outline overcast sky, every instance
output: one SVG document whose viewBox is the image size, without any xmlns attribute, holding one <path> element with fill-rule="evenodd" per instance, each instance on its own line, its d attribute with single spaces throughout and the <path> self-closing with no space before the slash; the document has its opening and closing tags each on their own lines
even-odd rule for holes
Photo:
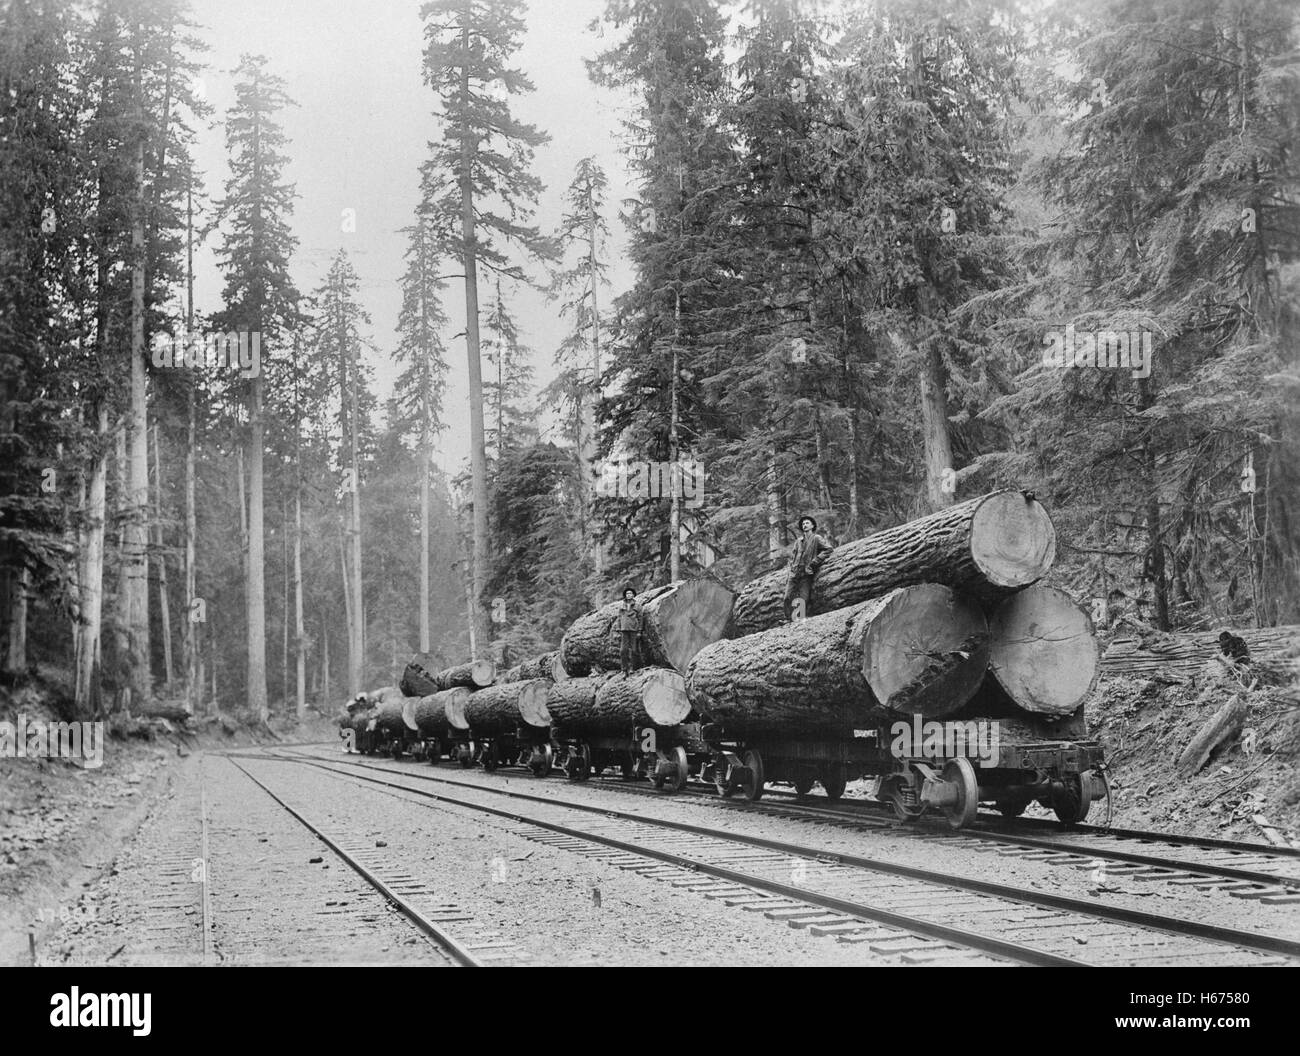
<svg viewBox="0 0 1300 1056">
<path fill-rule="evenodd" d="M 434 99 L 421 77 L 423 37 L 419 0 L 193 0 L 200 37 L 210 45 L 202 87 L 215 109 L 213 127 L 200 135 L 195 154 L 211 199 L 219 196 L 228 173 L 222 124 L 234 97 L 232 72 L 243 53 L 264 54 L 298 106 L 280 115 L 289 139 L 287 177 L 299 194 L 291 224 L 300 244 L 291 271 L 304 294 L 318 287 L 337 249 L 346 248 L 361 281 L 360 299 L 371 317 L 370 336 L 379 353 L 369 353 L 382 401 L 390 394 L 396 370 L 392 363 L 405 241 L 399 229 L 411 223 L 418 198 L 418 170 L 439 130 L 432 114 Z M 594 154 L 609 174 L 611 215 L 624 198 L 634 196 L 616 137 L 625 100 L 592 85 L 582 62 L 609 44 L 586 27 L 603 11 L 603 0 L 535 0 L 527 12 L 527 31 L 515 63 L 531 77 L 537 91 L 512 103 L 517 116 L 550 134 L 551 142 L 537 151 L 536 171 L 547 187 L 537 217 L 545 231 L 553 231 L 561 215 L 561 196 L 580 157 Z M 539 387 L 554 376 L 553 354 L 567 326 L 540 294 L 522 289 L 512 303 L 524 340 L 531 346 Z M 462 336 L 448 343 L 449 380 L 441 464 L 453 474 L 469 454 L 465 342 Z M 196 309 L 209 312 L 219 306 L 221 280 L 212 251 L 213 237 L 196 256 Z M 609 216 L 614 245 L 607 250 L 615 293 L 627 287 L 631 273 L 621 264 L 625 242 L 622 224 Z M 446 307 L 453 322 L 446 337 L 463 332 L 463 284 L 455 280 L 448 286 Z M 343 231 L 346 209 L 356 210 L 356 232 Z"/>
</svg>

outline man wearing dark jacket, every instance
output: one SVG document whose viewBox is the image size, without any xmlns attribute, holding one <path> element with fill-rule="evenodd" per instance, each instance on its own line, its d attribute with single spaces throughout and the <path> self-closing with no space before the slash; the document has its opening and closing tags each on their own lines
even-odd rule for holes
<svg viewBox="0 0 1300 1056">
<path fill-rule="evenodd" d="M 639 665 L 637 641 L 642 628 L 643 613 L 641 607 L 637 601 L 634 589 L 629 586 L 624 589 L 616 621 L 620 636 L 620 662 L 622 673 L 626 676 Z"/>
<path fill-rule="evenodd" d="M 796 542 L 789 567 L 789 577 L 783 603 L 786 622 L 791 621 L 794 598 L 800 599 L 798 619 L 806 617 L 814 576 L 834 547 L 825 539 L 817 533 L 817 523 L 811 516 L 805 515 L 799 521 L 800 535 Z"/>
</svg>

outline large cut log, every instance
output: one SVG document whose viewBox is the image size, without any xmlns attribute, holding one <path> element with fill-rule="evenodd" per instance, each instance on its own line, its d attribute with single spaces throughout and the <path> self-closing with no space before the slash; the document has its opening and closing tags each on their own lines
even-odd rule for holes
<svg viewBox="0 0 1300 1056">
<path fill-rule="evenodd" d="M 1164 673 L 1192 675 L 1201 671 L 1207 662 L 1221 655 L 1217 630 L 1176 633 L 1152 633 L 1141 638 L 1127 637 L 1114 639 L 1101 657 L 1101 673 L 1108 677 L 1123 675 L 1134 677 L 1148 677 Z M 1231 630 L 1232 634 L 1244 640 L 1249 650 L 1251 662 L 1269 661 L 1286 656 L 1294 656 L 1300 649 L 1300 626 L 1290 625 L 1268 628 Z"/>
<path fill-rule="evenodd" d="M 457 687 L 420 697 L 408 697 L 404 699 L 404 720 L 409 728 L 417 730 L 423 738 L 447 739 L 449 733 L 449 723 L 447 717 L 449 702 L 454 699 L 459 699 L 458 707 L 463 715 L 464 702 L 471 692 L 467 687 Z"/>
<path fill-rule="evenodd" d="M 389 696 L 379 701 L 373 711 L 374 729 L 392 739 L 404 739 L 409 728 L 404 720 L 404 699 L 399 696 Z"/>
<path fill-rule="evenodd" d="M 470 694 L 464 705 L 464 716 L 474 737 L 496 737 L 515 733 L 523 722 L 521 711 L 521 697 L 544 699 L 551 683 L 543 679 L 532 679 L 527 681 L 496 684 Z M 530 710 L 535 711 L 535 705 L 530 705 Z"/>
<path fill-rule="evenodd" d="M 643 609 L 643 625 L 639 640 L 640 663 L 645 666 L 667 667 L 682 672 L 699 649 L 723 637 L 727 627 L 733 599 L 732 592 L 713 579 L 697 579 L 680 581 L 641 593 L 636 597 Z M 583 677 L 597 672 L 618 670 L 620 666 L 620 638 L 616 624 L 620 602 L 613 602 L 576 619 L 563 636 L 559 652 L 564 671 L 571 677 Z"/>
<path fill-rule="evenodd" d="M 552 683 L 546 697 L 545 714 L 535 713 L 530 721 L 537 724 L 545 717 L 561 737 L 605 736 L 631 736 L 634 727 L 656 726 L 665 727 L 675 726 L 686 720 L 692 710 L 683 677 L 671 668 L 642 668 L 626 676 L 620 674 L 602 674 Z"/>
<path fill-rule="evenodd" d="M 554 681 L 568 678 L 559 660 L 558 650 L 553 650 L 522 662 L 508 669 L 496 679 L 497 684 L 542 678 Z"/>
<path fill-rule="evenodd" d="M 990 642 L 989 675 L 1000 691 L 1019 709 L 1035 714 L 1062 716 L 1072 714 L 1089 697 L 1098 680 L 1099 648 L 1091 619 L 1062 589 L 1037 583 L 999 602 L 988 615 Z"/>
<path fill-rule="evenodd" d="M 430 654 L 416 653 L 407 664 L 400 683 L 401 692 L 409 696 L 423 696 L 462 685 L 472 689 L 491 685 L 495 675 L 495 666 L 492 660 L 482 658 L 463 664 L 439 670 Z"/>
<path fill-rule="evenodd" d="M 1050 569 L 1055 555 L 1055 530 L 1045 510 L 1034 498 L 1019 491 L 999 491 L 953 506 L 930 515 L 838 546 L 825 560 L 813 582 L 807 614 L 824 613 L 879 597 L 898 587 L 928 582 L 942 584 L 985 600 L 999 598 L 1036 582 Z M 784 619 L 783 600 L 788 580 L 787 569 L 780 569 L 747 583 L 735 598 L 731 636 L 750 634 L 780 625 Z"/>
<path fill-rule="evenodd" d="M 979 688 L 987 666 L 989 648 L 987 622 L 977 603 L 940 584 L 922 584 L 894 590 L 883 597 L 745 637 L 720 641 L 699 652 L 686 672 L 687 692 L 697 712 L 733 735 L 779 734 L 790 737 L 836 735 L 897 718 L 899 713 L 941 718 L 961 708 Z"/>
</svg>

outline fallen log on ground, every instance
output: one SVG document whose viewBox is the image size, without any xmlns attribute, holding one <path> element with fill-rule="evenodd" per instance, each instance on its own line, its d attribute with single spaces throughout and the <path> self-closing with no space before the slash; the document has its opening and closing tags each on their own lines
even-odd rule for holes
<svg viewBox="0 0 1300 1056">
<path fill-rule="evenodd" d="M 182 700 L 146 699 L 131 706 L 129 710 L 133 716 L 144 719 L 159 718 L 182 723 L 188 722 L 193 716 Z"/>
<path fill-rule="evenodd" d="M 450 726 L 447 716 L 452 701 L 456 699 L 459 710 L 463 715 L 464 702 L 472 692 L 467 688 L 460 686 L 420 697 L 406 697 L 404 703 L 404 720 L 409 727 L 418 731 L 422 738 L 446 740 L 450 733 Z"/>
<path fill-rule="evenodd" d="M 554 681 L 569 677 L 560 662 L 558 650 L 553 650 L 522 662 L 510 668 L 496 678 L 496 684 L 523 681 L 531 679 L 542 678 Z"/>
<path fill-rule="evenodd" d="M 405 695 L 418 697 L 460 686 L 464 686 L 472 689 L 489 686 L 495 677 L 495 666 L 491 659 L 479 659 L 449 668 L 437 669 L 430 654 L 416 653 L 407 664 L 399 685 Z"/>
<path fill-rule="evenodd" d="M 639 636 L 639 658 L 641 666 L 670 668 L 681 672 L 700 649 L 722 637 L 727 627 L 733 599 L 732 592 L 713 579 L 683 580 L 643 592 L 636 597 L 643 610 L 642 630 Z M 613 602 L 576 619 L 564 634 L 559 651 L 562 667 L 570 677 L 583 677 L 602 671 L 614 671 L 620 669 L 620 638 L 616 625 L 620 602 Z"/>
<path fill-rule="evenodd" d="M 521 698 L 527 697 L 544 699 L 552 683 L 544 679 L 532 679 L 519 682 L 496 684 L 469 694 L 464 704 L 464 717 L 474 737 L 496 737 L 515 733 L 523 722 L 521 711 Z M 530 704 L 530 709 L 535 711 L 535 707 Z"/>
<path fill-rule="evenodd" d="M 722 640 L 700 651 L 686 671 L 687 692 L 697 712 L 732 735 L 779 734 L 792 737 L 834 735 L 897 718 L 902 713 L 941 718 L 961 708 L 978 689 L 986 670 L 989 650 L 987 622 L 978 605 L 940 584 L 921 584 L 892 591 L 880 598 L 738 639 Z"/>
<path fill-rule="evenodd" d="M 1149 677 L 1162 674 L 1197 674 L 1210 660 L 1221 656 L 1217 630 L 1191 632 L 1165 633 L 1153 631 L 1148 635 L 1116 638 L 1105 651 L 1100 662 L 1102 675 L 1109 676 Z M 1253 629 L 1233 629 L 1231 633 L 1245 641 L 1250 653 L 1251 663 L 1269 661 L 1285 655 L 1294 655 L 1300 648 L 1300 626 L 1289 625 L 1276 627 Z"/>
<path fill-rule="evenodd" d="M 634 728 L 650 726 L 672 727 L 686 720 L 692 710 L 683 677 L 671 668 L 642 668 L 626 676 L 621 673 L 595 675 L 551 684 L 545 701 L 545 714 L 535 714 L 530 721 L 539 724 L 544 717 L 560 737 L 631 736 Z"/>
<path fill-rule="evenodd" d="M 1185 777 L 1192 776 L 1202 768 L 1220 745 L 1235 737 L 1241 732 L 1249 710 L 1240 694 L 1236 694 L 1207 720 L 1192 739 L 1180 756 L 1177 764 L 1180 774 Z"/>
<path fill-rule="evenodd" d="M 1035 584 L 999 602 L 988 614 L 990 644 L 989 675 L 1006 697 L 1022 711 L 1038 714 L 1062 716 L 1072 714 L 1089 697 L 1098 680 L 1099 648 L 1091 619 L 1063 590 L 1043 584 Z"/>
<path fill-rule="evenodd" d="M 942 584 L 989 602 L 1037 582 L 1050 569 L 1055 555 L 1055 532 L 1048 514 L 1035 499 L 1019 491 L 998 491 L 953 506 L 930 515 L 835 547 L 814 578 L 807 615 L 826 613 L 884 595 L 895 588 L 928 582 Z M 784 619 L 783 600 L 788 578 L 787 569 L 780 569 L 747 583 L 735 596 L 731 636 L 751 634 L 781 625 Z"/>
</svg>

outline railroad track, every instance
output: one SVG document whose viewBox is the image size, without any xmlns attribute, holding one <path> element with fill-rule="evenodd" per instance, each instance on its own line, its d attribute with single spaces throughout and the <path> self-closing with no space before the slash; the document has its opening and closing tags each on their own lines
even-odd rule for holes
<svg viewBox="0 0 1300 1056">
<path fill-rule="evenodd" d="M 708 783 L 694 781 L 676 795 L 706 801 L 720 808 L 853 830 L 888 831 L 918 839 L 1091 872 L 1102 882 L 1124 879 L 1224 892 L 1234 898 L 1266 904 L 1300 904 L 1300 851 L 1257 844 L 1135 830 L 1077 826 L 1065 829 L 1053 822 L 1019 819 L 1014 823 L 996 823 L 986 814 L 976 826 L 953 831 L 940 821 L 899 822 L 887 806 L 863 800 L 832 804 L 818 803 L 817 799 L 769 789 L 788 802 L 749 802 L 720 798 Z M 662 800 L 665 794 L 638 783 L 601 779 L 583 785 L 620 795 L 647 796 Z M 1153 853 L 1157 848 L 1178 848 L 1180 855 Z M 393 760 L 393 772 L 408 772 Z"/>
<path fill-rule="evenodd" d="M 954 958 L 962 948 L 1024 964 L 1055 965 L 1120 964 L 1279 964 L 1300 962 L 1300 943 L 1192 920 L 1092 902 L 848 854 L 830 854 L 822 849 L 758 836 L 612 810 L 606 807 L 454 780 L 424 771 L 399 771 L 362 762 L 321 760 L 296 751 L 278 756 L 332 773 L 341 780 L 399 791 L 413 802 L 454 805 L 507 821 L 524 837 L 582 853 L 605 855 L 605 860 L 655 878 L 663 864 L 686 873 L 679 885 L 846 942 L 863 941 L 889 951 L 921 940 L 940 944 L 937 949 L 916 948 L 921 961 Z M 530 814 L 521 814 L 514 803 L 529 803 Z M 888 939 L 872 938 L 884 926 Z M 1084 957 L 1085 946 L 1102 953 Z"/>
<path fill-rule="evenodd" d="M 290 803 L 264 780 L 244 764 L 252 758 L 279 758 L 272 750 L 229 761 L 272 800 L 414 926 L 451 965 L 466 967 L 526 963 L 531 957 L 516 944 L 475 924 L 472 914 L 460 905 L 448 902 L 420 878 L 410 872 L 400 855 L 359 839 L 356 834 L 363 826 L 338 818 L 340 811 L 346 814 L 348 804 L 332 804 L 330 826 Z"/>
</svg>

